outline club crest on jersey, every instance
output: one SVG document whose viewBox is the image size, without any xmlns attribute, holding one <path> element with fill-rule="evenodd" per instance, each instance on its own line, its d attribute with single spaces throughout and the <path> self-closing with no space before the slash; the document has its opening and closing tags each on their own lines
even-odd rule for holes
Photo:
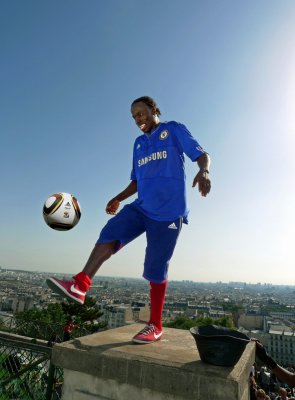
<svg viewBox="0 0 295 400">
<path fill-rule="evenodd" d="M 167 130 L 165 130 L 161 132 L 159 136 L 159 139 L 162 140 L 166 139 L 169 135 L 169 131 Z"/>
</svg>

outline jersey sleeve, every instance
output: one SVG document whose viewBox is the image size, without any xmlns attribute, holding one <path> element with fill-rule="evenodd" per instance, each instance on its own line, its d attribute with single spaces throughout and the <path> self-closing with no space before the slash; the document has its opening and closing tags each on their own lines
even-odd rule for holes
<svg viewBox="0 0 295 400">
<path fill-rule="evenodd" d="M 186 127 L 185 125 L 175 122 L 175 128 L 174 132 L 178 142 L 181 149 L 192 161 L 197 161 L 195 160 L 201 156 L 201 155 L 205 153 L 205 151 L 200 145 L 198 142 L 192 135 Z"/>
<path fill-rule="evenodd" d="M 130 180 L 137 180 L 134 168 L 134 166 L 133 166 L 130 176 Z"/>
<path fill-rule="evenodd" d="M 135 145 L 134 143 L 133 154 L 132 168 L 130 176 L 130 180 L 137 180 L 136 175 L 134 164 L 134 156 L 135 150 L 134 152 L 135 146 Z"/>
</svg>

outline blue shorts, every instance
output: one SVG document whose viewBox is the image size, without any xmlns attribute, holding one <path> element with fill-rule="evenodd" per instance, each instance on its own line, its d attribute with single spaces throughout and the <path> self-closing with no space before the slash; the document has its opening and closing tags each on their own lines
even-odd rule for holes
<svg viewBox="0 0 295 400">
<path fill-rule="evenodd" d="M 146 231 L 147 243 L 144 265 L 143 277 L 151 282 L 160 283 L 167 279 L 167 274 L 170 260 L 173 254 L 182 225 L 182 217 L 172 221 L 159 221 L 153 220 L 144 215 L 141 211 L 132 205 L 129 204 L 124 206 L 122 210 L 115 216 L 110 219 L 102 230 L 96 243 L 105 243 L 117 241 L 117 245 L 115 249 L 114 253 Z"/>
</svg>

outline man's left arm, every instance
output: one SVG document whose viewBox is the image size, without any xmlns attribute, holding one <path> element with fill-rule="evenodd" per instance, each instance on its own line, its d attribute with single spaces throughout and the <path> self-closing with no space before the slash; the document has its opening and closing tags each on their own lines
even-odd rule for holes
<svg viewBox="0 0 295 400">
<path fill-rule="evenodd" d="M 198 157 L 196 161 L 199 167 L 199 170 L 193 181 L 192 187 L 194 187 L 198 185 L 199 192 L 200 192 L 202 196 L 206 197 L 209 192 L 210 192 L 211 186 L 211 182 L 209 178 L 209 174 L 210 162 L 211 162 L 210 157 L 208 153 L 204 153 L 199 157 Z"/>
<path fill-rule="evenodd" d="M 211 187 L 211 183 L 209 177 L 210 159 L 209 154 L 204 151 L 197 141 L 188 130 L 185 125 L 174 122 L 174 133 L 180 145 L 181 150 L 193 161 L 196 161 L 200 169 L 193 181 L 192 187 L 198 186 L 199 191 L 204 198 L 210 191 Z"/>
</svg>

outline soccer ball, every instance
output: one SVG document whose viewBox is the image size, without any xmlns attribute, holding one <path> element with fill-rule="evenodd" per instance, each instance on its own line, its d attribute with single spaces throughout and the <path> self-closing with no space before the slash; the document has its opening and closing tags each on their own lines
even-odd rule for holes
<svg viewBox="0 0 295 400">
<path fill-rule="evenodd" d="M 43 216 L 45 221 L 47 225 L 53 229 L 63 231 L 69 230 L 73 228 L 79 221 L 81 216 L 81 209 L 79 203 L 76 198 L 72 195 L 68 193 L 55 193 L 48 198 L 44 204 L 43 209 Z"/>
</svg>

